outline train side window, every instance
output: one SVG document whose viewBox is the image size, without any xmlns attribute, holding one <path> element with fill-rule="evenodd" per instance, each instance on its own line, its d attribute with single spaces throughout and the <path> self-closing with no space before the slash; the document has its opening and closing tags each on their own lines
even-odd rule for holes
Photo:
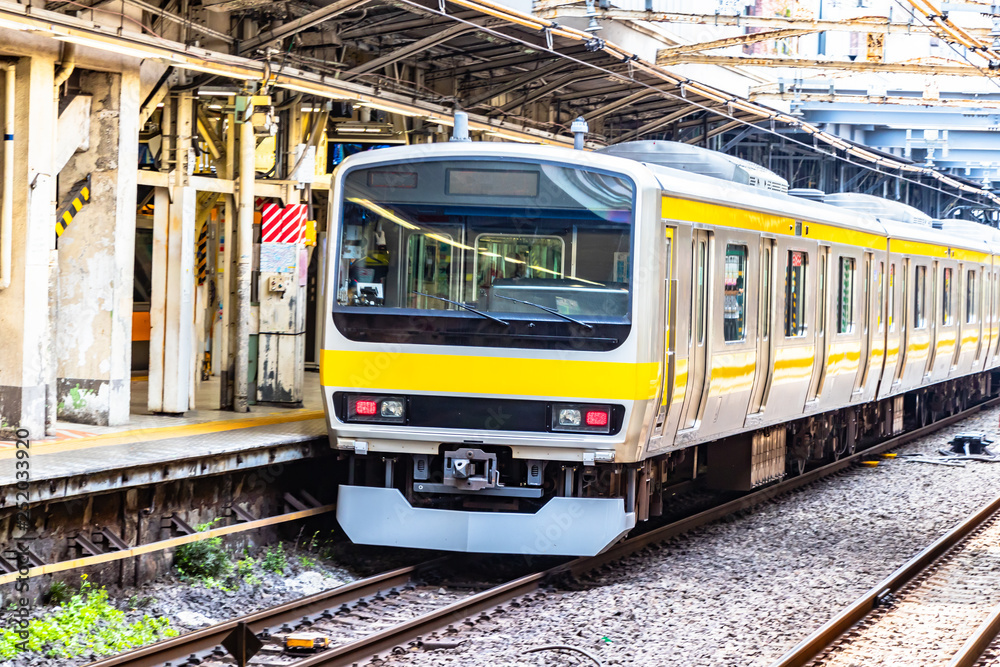
<svg viewBox="0 0 1000 667">
<path fill-rule="evenodd" d="M 771 257 L 771 251 L 768 247 L 764 252 L 764 259 L 762 263 L 762 283 L 761 300 L 763 305 L 762 310 L 762 319 L 761 332 L 764 339 L 768 339 L 769 333 L 771 296 L 770 279 Z"/>
<path fill-rule="evenodd" d="M 883 332 L 884 317 L 883 310 L 885 285 L 883 280 L 884 268 L 884 262 L 879 262 L 876 269 L 876 273 L 874 277 L 874 281 L 877 286 L 876 299 L 876 314 L 877 332 Z"/>
<path fill-rule="evenodd" d="M 725 265 L 724 304 L 724 338 L 726 342 L 737 342 L 746 340 L 745 321 L 745 292 L 748 249 L 745 245 L 728 244 L 726 248 Z"/>
<path fill-rule="evenodd" d="M 890 332 L 893 332 L 895 329 L 894 325 L 895 321 L 894 315 L 895 295 L 894 285 L 895 279 L 895 263 L 891 263 L 889 269 L 887 281 L 888 281 L 888 307 L 887 311 L 888 327 Z"/>
<path fill-rule="evenodd" d="M 817 333 L 822 334 L 825 332 L 826 296 L 827 253 L 821 252 L 819 256 L 819 270 L 817 276 L 818 288 L 817 311 Z"/>
<path fill-rule="evenodd" d="M 840 257 L 840 265 L 838 299 L 838 320 L 837 329 L 838 333 L 850 333 L 854 331 L 854 291 L 856 267 L 856 259 L 847 257 Z"/>
<path fill-rule="evenodd" d="M 976 295 L 976 274 L 975 270 L 969 270 L 967 274 L 966 314 L 966 323 L 972 323 L 976 322 L 978 317 Z"/>
<path fill-rule="evenodd" d="M 953 305 L 953 270 L 950 268 L 944 268 L 943 273 L 942 306 L 941 324 L 946 326 L 954 324 Z"/>
<path fill-rule="evenodd" d="M 914 313 L 913 324 L 915 329 L 921 329 L 926 327 L 926 267 L 922 266 L 917 266 L 915 270 L 914 301 Z"/>
<path fill-rule="evenodd" d="M 705 323 L 706 289 L 707 245 L 705 241 L 698 242 L 698 250 L 696 274 L 695 303 L 696 333 L 696 342 L 700 345 L 704 343 L 705 337 Z"/>
<path fill-rule="evenodd" d="M 789 251 L 786 271 L 785 288 L 786 293 L 785 306 L 785 337 L 795 337 L 804 336 L 806 331 L 805 314 L 805 283 L 807 263 L 807 253 L 800 251 Z"/>
</svg>

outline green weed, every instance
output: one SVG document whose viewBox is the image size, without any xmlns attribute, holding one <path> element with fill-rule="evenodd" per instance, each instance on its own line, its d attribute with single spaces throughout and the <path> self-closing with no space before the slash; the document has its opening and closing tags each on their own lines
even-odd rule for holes
<svg viewBox="0 0 1000 667">
<path fill-rule="evenodd" d="M 29 621 L 26 631 L 28 636 L 25 640 L 20 637 L 17 629 L 0 628 L 0 658 L 9 659 L 23 652 L 39 652 L 50 658 L 70 658 L 83 654 L 110 655 L 177 635 L 168 618 L 145 615 L 141 620 L 131 623 L 126 622 L 125 613 L 117 609 L 108 602 L 108 592 L 103 588 L 94 590 L 83 574 L 80 590 L 60 605 L 53 613 Z"/>
</svg>

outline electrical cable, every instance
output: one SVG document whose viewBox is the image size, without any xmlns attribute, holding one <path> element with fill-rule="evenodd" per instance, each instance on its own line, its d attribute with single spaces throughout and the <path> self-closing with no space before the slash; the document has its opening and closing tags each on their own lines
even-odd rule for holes
<svg viewBox="0 0 1000 667">
<path fill-rule="evenodd" d="M 563 54 L 545 45 L 540 45 L 472 22 L 432 7 L 427 7 L 413 0 L 396 0 L 402 4 L 413 6 L 423 12 L 450 18 L 507 41 L 515 42 L 537 51 L 546 52 L 607 74 L 611 78 L 645 87 L 661 95 L 756 129 L 762 133 L 774 135 L 790 143 L 798 144 L 808 151 L 829 157 L 878 174 L 894 177 L 917 186 L 947 195 L 968 203 L 983 207 L 983 202 L 967 198 L 931 184 L 908 178 L 901 173 L 893 174 L 879 168 L 881 162 L 890 163 L 896 162 L 858 148 L 844 140 L 819 130 L 806 133 L 848 153 L 852 150 L 870 154 L 871 158 L 859 156 L 876 163 L 874 167 L 822 150 L 815 146 L 736 116 L 721 109 L 714 108 L 685 96 L 676 94 L 635 78 L 632 74 L 618 73 L 596 64 Z M 758 104 L 749 104 L 734 97 L 730 99 L 700 83 L 680 79 L 671 74 L 660 72 L 653 67 L 645 66 L 641 68 L 668 80 L 678 78 L 681 90 L 688 88 L 707 98 L 729 106 L 750 107 L 750 112 L 756 115 L 761 112 L 774 111 L 768 119 L 802 129 L 806 124 L 796 120 L 790 122 L 779 119 L 785 114 Z M 1000 205 L 1000 197 L 989 192 L 977 190 L 933 169 L 897 163 L 900 169 L 921 173 L 963 192 L 973 191 Z M 567 30 L 560 26 L 558 31 L 566 36 Z M 848 148 L 840 147 L 837 143 L 842 144 Z"/>
</svg>

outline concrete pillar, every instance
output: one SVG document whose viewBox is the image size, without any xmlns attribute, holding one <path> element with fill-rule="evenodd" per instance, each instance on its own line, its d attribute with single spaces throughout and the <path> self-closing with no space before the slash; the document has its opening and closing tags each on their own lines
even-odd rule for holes
<svg viewBox="0 0 1000 667">
<path fill-rule="evenodd" d="M 249 354 L 251 275 L 253 244 L 253 213 L 255 172 L 254 161 L 256 144 L 252 122 L 248 119 L 240 125 L 239 215 L 237 241 L 238 257 L 236 275 L 237 287 L 236 322 L 236 354 L 233 408 L 235 412 L 248 412 L 249 372 Z"/>
<path fill-rule="evenodd" d="M 51 371 L 46 364 L 46 350 L 51 340 L 52 326 L 49 315 L 49 266 L 55 235 L 53 152 L 52 129 L 55 125 L 54 84 L 54 60 L 40 57 L 20 58 L 15 69 L 15 117 L 13 183 L 12 272 L 10 287 L 0 292 L 0 433 L 8 437 L 15 428 L 26 428 L 34 439 L 45 434 L 47 393 L 53 389 L 45 382 Z"/>
<path fill-rule="evenodd" d="M 64 196 L 77 182 L 90 176 L 90 203 L 77 214 L 59 240 L 59 287 L 57 340 L 65 342 L 57 347 L 57 371 L 58 418 L 69 421 L 98 425 L 115 425 L 128 423 L 130 410 L 132 304 L 136 210 L 140 85 L 138 68 L 121 73 L 81 72 L 80 88 L 92 97 L 89 149 L 71 157 L 60 174 L 60 196 Z M 58 137 L 60 143 L 70 138 Z"/>
<path fill-rule="evenodd" d="M 184 413 L 192 407 L 191 380 L 191 363 L 194 317 L 196 190 L 189 185 L 188 159 L 193 133 L 193 100 L 190 94 L 182 94 L 171 98 L 173 126 L 173 138 L 168 144 L 173 146 L 172 185 L 169 189 L 157 189 L 154 207 L 153 281 L 150 313 L 151 331 L 149 389 L 148 407 L 151 411 L 178 414 Z"/>
</svg>

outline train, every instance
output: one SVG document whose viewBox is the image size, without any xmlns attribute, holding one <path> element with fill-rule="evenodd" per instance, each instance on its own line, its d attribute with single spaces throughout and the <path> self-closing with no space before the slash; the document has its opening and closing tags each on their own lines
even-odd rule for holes
<svg viewBox="0 0 1000 667">
<path fill-rule="evenodd" d="M 965 220 L 936 220 L 904 204 L 864 194 L 789 190 L 787 181 L 758 165 L 703 148 L 665 141 L 637 141 L 591 151 L 530 144 L 462 141 L 381 149 L 348 157 L 332 177 L 320 375 L 330 440 L 346 467 L 337 495 L 337 519 L 355 543 L 452 551 L 560 556 L 598 554 L 642 523 L 667 511 L 678 492 L 702 484 L 715 489 L 747 492 L 991 397 L 1000 360 L 1000 241 L 994 229 Z"/>
</svg>

